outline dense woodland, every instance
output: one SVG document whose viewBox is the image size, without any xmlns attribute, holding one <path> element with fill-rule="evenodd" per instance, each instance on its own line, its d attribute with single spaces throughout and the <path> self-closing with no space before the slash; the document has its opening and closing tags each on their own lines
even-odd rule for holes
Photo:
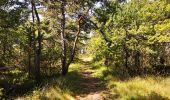
<svg viewBox="0 0 170 100">
<path fill-rule="evenodd" d="M 169 78 L 170 70 L 170 0 L 0 0 L 0 99 L 39 100 L 116 100 L 170 100 L 170 76 Z"/>
</svg>

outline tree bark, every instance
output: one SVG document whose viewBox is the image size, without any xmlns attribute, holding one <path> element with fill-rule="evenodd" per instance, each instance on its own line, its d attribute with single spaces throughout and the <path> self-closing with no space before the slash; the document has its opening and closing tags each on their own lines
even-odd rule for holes
<svg viewBox="0 0 170 100">
<path fill-rule="evenodd" d="M 34 8 L 35 7 L 33 2 L 35 2 L 33 0 L 31 1 L 32 11 L 32 20 L 33 24 L 32 28 L 33 38 L 33 43 L 34 57 L 34 67 L 36 71 L 36 68 L 37 66 L 36 67 L 37 63 L 37 54 L 36 41 L 36 36 L 34 26 L 35 21 Z M 36 76 L 36 72 L 35 70 L 34 73 L 35 77 Z"/>
<path fill-rule="evenodd" d="M 32 42 L 31 33 L 31 28 L 29 28 L 28 31 L 28 45 L 29 43 L 28 52 L 28 76 L 30 79 L 31 75 L 31 55 L 32 49 L 31 51 L 32 46 Z"/>
<path fill-rule="evenodd" d="M 135 66 L 137 70 L 138 73 L 140 73 L 140 51 L 136 50 L 135 53 Z"/>
<path fill-rule="evenodd" d="M 65 37 L 66 39 L 65 30 L 65 7 L 66 1 L 64 0 L 60 1 L 62 2 L 61 5 L 61 10 L 60 8 L 61 12 L 61 17 L 62 15 L 61 24 L 61 39 L 62 53 L 61 61 L 62 69 L 62 75 L 66 75 L 68 71 L 67 64 L 66 63 L 67 59 L 66 55 L 67 51 L 66 46 L 66 41 Z"/>
<path fill-rule="evenodd" d="M 124 66 L 125 64 L 126 69 L 128 69 L 128 56 L 129 56 L 126 42 L 127 42 L 127 37 L 128 33 L 126 29 L 125 30 L 125 41 L 124 45 L 125 57 L 125 61 Z"/>
<path fill-rule="evenodd" d="M 36 53 L 35 58 L 36 59 L 35 62 L 35 78 L 38 85 L 40 82 L 40 77 L 41 79 L 40 74 L 40 70 L 41 56 L 41 48 L 42 48 L 41 44 L 42 38 L 41 33 L 39 27 L 38 30 L 38 49 L 35 49 L 35 53 Z M 37 25 L 40 26 L 40 20 L 39 15 L 36 8 L 35 3 L 35 2 L 36 1 L 32 0 L 31 4 L 32 2 L 32 10 L 34 11 L 33 16 L 34 14 L 34 12 L 37 20 Z M 35 48 L 36 48 L 36 42 L 35 44 Z M 35 32 L 34 33 L 35 35 Z"/>
</svg>

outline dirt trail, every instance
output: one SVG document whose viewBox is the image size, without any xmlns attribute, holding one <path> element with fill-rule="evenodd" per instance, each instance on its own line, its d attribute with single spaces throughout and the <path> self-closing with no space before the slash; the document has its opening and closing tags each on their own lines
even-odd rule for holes
<svg viewBox="0 0 170 100">
<path fill-rule="evenodd" d="M 106 95 L 110 93 L 109 92 L 107 88 L 105 87 L 107 86 L 101 85 L 101 79 L 94 77 L 91 75 L 95 72 L 91 71 L 88 70 L 90 65 L 89 66 L 89 61 L 90 63 L 91 59 L 83 59 L 83 63 L 81 67 L 80 65 L 81 69 L 81 71 L 82 79 L 80 85 L 82 88 L 83 93 L 80 93 L 82 94 L 76 96 L 76 98 L 75 96 L 76 100 L 107 100 L 110 98 L 106 98 Z"/>
</svg>

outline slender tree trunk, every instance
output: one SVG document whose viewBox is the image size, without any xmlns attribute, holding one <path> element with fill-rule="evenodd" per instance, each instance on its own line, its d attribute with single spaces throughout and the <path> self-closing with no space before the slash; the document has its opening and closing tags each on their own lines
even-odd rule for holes
<svg viewBox="0 0 170 100">
<path fill-rule="evenodd" d="M 37 53 L 36 42 L 36 38 L 34 26 L 35 21 L 34 8 L 34 1 L 33 0 L 31 1 L 32 9 L 32 14 L 33 28 L 32 30 L 33 34 L 33 42 L 34 56 L 34 67 L 36 70 L 37 65 L 36 67 L 37 63 Z M 36 71 L 34 71 L 34 75 L 36 76 Z"/>
<path fill-rule="evenodd" d="M 32 9 L 32 16 L 33 26 L 32 30 L 33 34 L 33 43 L 34 57 L 34 66 L 36 70 L 37 55 L 36 57 L 37 54 L 36 51 L 37 53 L 36 46 L 36 38 L 34 26 L 35 20 L 34 12 L 34 8 L 33 1 L 31 1 Z M 33 73 L 36 75 L 36 72 Z"/>
<path fill-rule="evenodd" d="M 41 51 L 42 45 L 41 44 L 42 38 L 41 33 L 39 28 L 38 29 L 38 43 L 37 56 L 37 61 L 36 74 L 36 79 L 38 84 L 40 81 L 41 76 L 40 78 L 40 72 L 41 58 Z M 40 20 L 36 7 L 34 2 L 34 7 L 35 15 L 37 19 L 37 22 L 38 26 L 40 26 Z"/>
<path fill-rule="evenodd" d="M 125 41 L 124 45 L 125 57 L 125 61 L 124 66 L 125 64 L 126 69 L 128 69 L 128 55 L 129 57 L 128 53 L 127 44 L 126 45 L 127 40 L 127 36 L 128 34 L 126 29 L 125 28 L 126 33 L 125 34 Z"/>
<path fill-rule="evenodd" d="M 38 43 L 37 56 L 37 61 L 36 65 L 37 63 L 36 68 L 36 79 L 39 84 L 40 81 L 40 77 L 41 79 L 40 75 L 40 71 L 41 57 L 41 46 L 42 48 L 41 44 L 41 40 L 40 31 L 38 29 Z"/>
<path fill-rule="evenodd" d="M 28 52 L 28 76 L 30 79 L 31 75 L 31 55 L 32 49 L 31 51 L 32 45 L 31 33 L 31 29 L 32 28 L 28 29 L 28 39 L 29 41 L 28 42 L 29 46 L 28 49 L 29 47 Z"/>
<path fill-rule="evenodd" d="M 34 43 L 35 55 L 35 78 L 38 85 L 40 82 L 40 77 L 41 79 L 40 74 L 40 70 L 41 56 L 41 46 L 42 48 L 41 44 L 42 38 L 41 33 L 39 28 L 38 30 L 38 49 L 36 49 L 36 43 L 35 34 L 35 30 L 34 33 L 34 38 L 35 40 L 34 41 L 35 45 Z M 33 21 L 34 23 L 34 12 L 37 20 L 37 25 L 40 26 L 40 19 L 35 5 L 35 1 L 33 0 L 32 0 L 31 4 L 32 2 L 32 9 Z"/>
<path fill-rule="evenodd" d="M 33 26 L 32 30 L 33 34 L 33 42 L 34 56 L 34 67 L 35 69 L 34 74 L 36 78 L 36 74 L 37 62 L 37 54 L 36 41 L 36 36 L 34 26 L 35 20 L 34 9 L 35 5 L 34 7 L 34 1 L 33 0 L 31 1 L 32 9 L 32 14 Z"/>
<path fill-rule="evenodd" d="M 128 68 L 128 52 L 126 47 L 126 45 L 124 49 L 125 51 L 125 67 Z"/>
<path fill-rule="evenodd" d="M 140 73 L 140 51 L 136 50 L 135 53 L 135 64 L 134 64 L 137 70 L 137 73 Z"/>
<path fill-rule="evenodd" d="M 61 39 L 62 53 L 61 61 L 62 69 L 62 75 L 66 75 L 68 71 L 67 64 L 66 63 L 67 59 L 66 55 L 67 51 L 66 46 L 66 41 L 65 37 L 66 39 L 65 30 L 65 7 L 66 1 L 64 0 L 62 0 L 61 7 L 61 13 L 62 17 L 61 22 Z"/>
</svg>

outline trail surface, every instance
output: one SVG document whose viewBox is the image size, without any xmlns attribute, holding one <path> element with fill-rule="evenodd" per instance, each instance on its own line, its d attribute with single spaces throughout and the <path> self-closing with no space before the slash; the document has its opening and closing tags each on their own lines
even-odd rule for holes
<svg viewBox="0 0 170 100">
<path fill-rule="evenodd" d="M 99 78 L 94 77 L 93 75 L 94 71 L 93 70 L 89 70 L 90 68 L 90 63 L 91 59 L 87 58 L 83 59 L 82 58 L 82 63 L 80 67 L 81 70 L 80 73 L 82 76 L 82 77 L 80 84 L 81 88 L 82 86 L 81 92 L 82 90 L 82 93 L 78 95 L 76 95 L 75 99 L 78 100 L 107 100 L 109 99 L 107 95 L 109 94 L 109 90 L 105 87 L 107 86 L 101 84 L 101 79 Z"/>
</svg>

